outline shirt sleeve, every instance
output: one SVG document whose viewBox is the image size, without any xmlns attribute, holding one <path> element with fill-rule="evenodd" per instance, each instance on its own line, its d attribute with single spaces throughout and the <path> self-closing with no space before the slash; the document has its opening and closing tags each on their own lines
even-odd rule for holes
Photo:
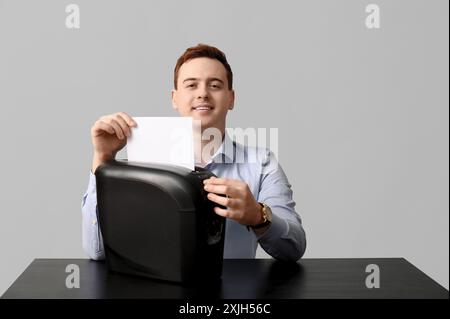
<svg viewBox="0 0 450 319">
<path fill-rule="evenodd" d="M 302 257 L 306 249 L 306 237 L 301 218 L 295 210 L 295 203 L 293 199 L 293 192 L 286 176 L 283 170 L 272 152 L 267 151 L 265 159 L 262 163 L 260 175 L 260 188 L 257 201 L 264 203 L 271 208 L 272 214 L 272 223 L 266 232 L 257 238 L 261 246 L 268 254 L 277 259 L 296 261 Z"/>
<path fill-rule="evenodd" d="M 84 251 L 92 260 L 101 260 L 105 258 L 102 235 L 99 228 L 98 219 L 97 201 L 96 190 L 96 182 L 95 175 L 91 172 L 90 172 L 88 188 L 82 199 L 81 209 L 82 211 L 82 242 Z"/>
</svg>

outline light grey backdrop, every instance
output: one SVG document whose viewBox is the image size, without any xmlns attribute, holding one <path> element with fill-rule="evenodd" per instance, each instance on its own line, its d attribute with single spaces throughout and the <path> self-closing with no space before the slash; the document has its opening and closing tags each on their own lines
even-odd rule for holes
<svg viewBox="0 0 450 319">
<path fill-rule="evenodd" d="M 228 127 L 278 127 L 280 139 L 279 151 L 280 161 L 292 183 L 298 210 L 302 216 L 308 239 L 306 257 L 404 257 L 447 288 L 449 271 L 448 134 L 448 4 L 446 0 L 424 1 L 333 1 L 237 1 L 110 1 L 34 1 L 0 0 L 0 91 L 2 155 L 0 159 L 1 187 L 0 256 L 1 260 L 0 293 L 4 292 L 34 258 L 62 258 L 85 257 L 81 247 L 81 197 L 87 185 L 91 158 L 90 127 L 99 116 L 123 110 L 135 116 L 177 116 L 171 107 L 172 72 L 177 57 L 188 47 L 201 42 L 215 45 L 225 51 L 235 74 L 236 106 L 229 116 Z M 65 6 L 70 3 L 80 4 L 82 28 L 72 31 L 65 27 Z M 365 6 L 370 3 L 379 4 L 381 11 L 381 29 L 371 31 L 365 27 Z"/>
</svg>

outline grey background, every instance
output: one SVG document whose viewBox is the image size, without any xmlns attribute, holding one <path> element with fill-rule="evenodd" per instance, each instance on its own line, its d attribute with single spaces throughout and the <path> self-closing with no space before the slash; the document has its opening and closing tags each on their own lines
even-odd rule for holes
<svg viewBox="0 0 450 319">
<path fill-rule="evenodd" d="M 85 258 L 81 245 L 81 198 L 86 188 L 91 160 L 90 127 L 99 116 L 123 110 L 135 116 L 177 116 L 171 107 L 172 72 L 176 59 L 188 47 L 201 42 L 219 46 L 227 55 L 235 75 L 236 106 L 229 116 L 227 127 L 279 127 L 279 159 L 290 180 L 308 238 L 306 257 L 404 257 L 448 289 L 449 260 L 448 151 L 448 1 L 333 1 L 229 1 L 34 1 L 0 0 L 0 91 L 2 155 L 0 159 L 1 180 L 0 265 L 0 293 L 4 292 L 34 258 Z M 381 30 L 370 30 L 365 27 L 365 6 L 373 2 L 381 6 Z M 65 5 L 79 3 L 81 11 L 81 30 L 70 30 L 65 27 Z"/>
</svg>

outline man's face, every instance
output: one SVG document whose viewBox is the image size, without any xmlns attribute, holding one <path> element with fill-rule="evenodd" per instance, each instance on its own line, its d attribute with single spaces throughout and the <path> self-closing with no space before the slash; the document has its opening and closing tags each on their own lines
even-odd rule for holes
<svg viewBox="0 0 450 319">
<path fill-rule="evenodd" d="M 186 62 L 179 68 L 177 83 L 177 89 L 172 91 L 172 98 L 173 106 L 179 113 L 182 117 L 191 117 L 196 120 L 201 120 L 202 129 L 210 127 L 225 128 L 225 120 L 228 110 L 233 108 L 234 102 L 234 91 L 228 88 L 227 74 L 224 66 L 218 60 L 203 57 L 193 59 Z"/>
</svg>

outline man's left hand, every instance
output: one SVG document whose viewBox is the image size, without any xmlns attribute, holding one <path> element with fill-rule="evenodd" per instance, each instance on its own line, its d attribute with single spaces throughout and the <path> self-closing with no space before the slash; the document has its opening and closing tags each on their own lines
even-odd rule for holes
<svg viewBox="0 0 450 319">
<path fill-rule="evenodd" d="M 250 226 L 259 224 L 263 222 L 261 211 L 261 205 L 257 202 L 246 183 L 241 180 L 211 177 L 211 178 L 204 180 L 204 188 L 209 194 L 207 195 L 208 199 L 218 204 L 226 207 L 227 209 L 216 207 L 214 209 L 215 213 L 221 216 L 235 220 L 241 224 Z M 220 196 L 217 194 L 225 195 L 227 197 Z"/>
</svg>

